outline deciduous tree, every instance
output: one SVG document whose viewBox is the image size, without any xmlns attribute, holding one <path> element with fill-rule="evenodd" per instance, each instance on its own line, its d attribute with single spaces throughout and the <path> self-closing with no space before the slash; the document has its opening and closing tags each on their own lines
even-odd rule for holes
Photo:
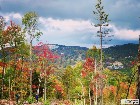
<svg viewBox="0 0 140 105">
<path fill-rule="evenodd" d="M 30 42 L 29 40 L 30 46 L 30 96 L 32 96 L 32 45 L 33 41 L 35 38 L 39 38 L 39 37 L 42 33 L 38 28 L 38 15 L 34 12 L 29 12 L 27 13 L 26 13 L 22 19 L 22 24 L 24 25 L 24 29 L 26 33 L 27 33 L 30 38 Z"/>
</svg>

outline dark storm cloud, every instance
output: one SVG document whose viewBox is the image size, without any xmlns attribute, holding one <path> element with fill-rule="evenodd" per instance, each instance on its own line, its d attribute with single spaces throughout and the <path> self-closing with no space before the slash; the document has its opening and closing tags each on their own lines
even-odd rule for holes
<svg viewBox="0 0 140 105">
<path fill-rule="evenodd" d="M 140 29 L 140 19 L 137 17 L 140 17 L 139 11 L 140 9 L 140 0 L 104 0 L 105 10 L 108 14 L 109 12 L 109 18 L 110 18 L 112 23 L 115 23 L 116 26 L 124 28 L 124 27 L 126 28 L 130 28 L 135 30 L 136 29 Z"/>
<path fill-rule="evenodd" d="M 74 44 L 72 45 L 77 44 L 82 45 L 86 44 L 88 46 L 90 45 L 99 43 L 98 39 L 100 38 L 95 37 L 97 32 L 91 24 L 93 22 L 94 25 L 95 21 L 92 12 L 95 8 L 94 5 L 96 4 L 96 0 L 0 0 L 0 15 L 5 15 L 5 16 L 7 20 L 14 19 L 15 17 L 15 21 L 21 21 L 21 17 L 27 12 L 30 11 L 34 11 L 36 12 L 43 18 L 41 22 L 41 29 L 45 34 L 42 39 L 42 40 L 46 38 L 46 34 L 49 41 L 49 42 L 54 43 L 60 43 L 65 42 L 62 44 Z M 109 18 L 111 21 L 110 23 L 113 28 L 115 37 L 114 39 L 113 37 L 113 41 L 109 42 L 110 45 L 115 44 L 122 44 L 131 42 L 135 43 L 137 41 L 139 33 L 140 33 L 139 29 L 140 25 L 140 17 L 139 11 L 140 9 L 140 0 L 103 0 L 103 2 L 104 8 L 106 13 L 109 14 Z M 93 31 L 90 30 L 86 28 L 89 27 L 93 27 Z M 51 26 L 51 31 L 47 31 L 50 27 L 48 26 Z M 79 25 L 77 26 L 70 26 L 73 24 Z M 80 20 L 84 21 L 84 23 L 82 23 L 82 25 Z M 69 42 L 70 39 L 73 42 Z M 55 27 L 53 27 L 57 25 L 59 26 Z M 53 39 L 55 38 L 56 40 Z"/>
<path fill-rule="evenodd" d="M 91 3 L 93 3 L 89 0 L 71 0 L 1 0 L 0 3 L 2 6 L 2 12 L 17 12 L 24 13 L 28 11 L 35 11 L 40 15 L 45 17 L 62 18 L 89 18 L 91 14 Z"/>
<path fill-rule="evenodd" d="M 92 12 L 94 8 L 95 10 L 94 5 L 96 4 L 96 0 L 0 0 L 1 8 L 3 9 L 0 11 L 9 13 L 12 12 L 16 12 L 24 14 L 25 13 L 28 11 L 36 11 L 40 16 L 57 18 L 66 19 L 70 18 L 71 19 L 79 19 L 77 18 L 84 19 L 89 19 L 93 21 L 95 21 Z M 129 28 L 138 29 L 140 26 L 140 19 L 137 17 L 140 17 L 139 11 L 140 9 L 140 1 L 138 0 L 103 0 L 103 3 L 106 13 L 108 13 L 112 23 L 113 23 L 119 27 L 125 27 Z"/>
</svg>

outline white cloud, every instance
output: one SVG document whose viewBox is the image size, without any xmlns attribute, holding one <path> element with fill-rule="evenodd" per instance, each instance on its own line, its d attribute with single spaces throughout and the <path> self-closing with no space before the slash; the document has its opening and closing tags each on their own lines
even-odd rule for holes
<svg viewBox="0 0 140 105">
<path fill-rule="evenodd" d="M 10 21 L 10 17 L 8 16 L 4 16 L 6 22 Z"/>
<path fill-rule="evenodd" d="M 139 34 L 140 34 L 140 30 L 136 30 L 124 28 L 120 28 L 115 26 L 116 25 L 112 25 L 109 27 L 113 29 L 113 33 L 115 37 L 113 38 L 120 40 L 138 40 Z"/>
<path fill-rule="evenodd" d="M 71 45 L 82 46 L 90 47 L 93 45 L 98 45 L 99 43 L 99 37 L 97 37 L 97 31 L 100 29 L 97 27 L 95 27 L 90 24 L 93 23 L 89 20 L 75 19 L 76 20 L 70 19 L 55 19 L 51 17 L 50 18 L 40 17 L 39 20 L 39 28 L 43 33 L 43 34 L 40 39 L 41 41 L 50 43 L 55 44 Z M 110 33 L 114 35 L 114 40 L 138 40 L 138 35 L 139 37 L 140 30 L 136 30 L 124 28 L 117 27 L 116 25 L 113 24 L 109 25 L 109 29 L 110 27 L 113 31 L 114 32 Z M 6 13 L 8 14 L 3 14 L 4 18 L 5 17 L 6 22 L 10 21 L 11 20 L 15 20 L 14 22 L 22 24 L 21 23 L 22 15 L 19 13 Z M 35 41 L 34 43 L 36 43 Z M 94 23 L 93 24 L 94 26 Z"/>
<path fill-rule="evenodd" d="M 61 19 L 46 18 L 40 17 L 39 19 L 41 24 L 45 26 L 45 27 L 50 29 L 53 30 L 57 29 L 61 31 L 61 30 L 65 31 L 64 30 L 69 32 L 77 30 L 78 31 L 88 30 L 92 30 L 93 26 L 92 28 L 91 23 L 89 20 L 77 20 L 67 19 L 59 20 Z"/>
<path fill-rule="evenodd" d="M 114 34 L 118 35 L 116 36 L 118 39 L 129 40 L 138 40 L 138 37 L 140 33 L 140 30 L 136 30 L 126 29 L 121 29 L 123 30 L 119 30 Z"/>
<path fill-rule="evenodd" d="M 12 12 L 14 13 L 6 13 L 1 15 L 5 18 L 5 20 L 8 24 L 10 20 L 11 21 L 12 20 L 13 21 L 18 23 L 16 24 L 21 24 L 22 15 L 20 13 L 16 13 Z"/>
<path fill-rule="evenodd" d="M 78 44 L 82 46 L 90 46 L 94 44 L 99 44 L 99 38 L 95 36 L 98 34 L 96 33 L 98 29 L 91 25 L 91 21 L 87 20 L 81 20 L 63 19 L 64 20 L 49 18 L 45 18 L 41 17 L 39 20 L 43 27 L 42 28 L 42 32 L 43 30 L 44 34 L 41 39 L 44 40 L 46 39 L 47 40 L 51 43 L 55 43 L 69 45 L 78 45 Z M 113 30 L 113 32 L 109 33 L 115 36 L 111 39 L 118 40 L 137 40 L 140 32 L 140 30 L 136 30 L 123 28 L 116 27 L 116 26 L 112 24 L 107 27 Z"/>
<path fill-rule="evenodd" d="M 22 19 L 22 18 L 21 14 L 17 13 L 13 14 L 12 13 L 13 18 L 18 19 Z"/>
<path fill-rule="evenodd" d="M 91 44 L 91 42 L 96 41 L 94 40 L 98 38 L 96 37 L 95 33 L 96 33 L 98 29 L 91 25 L 91 21 L 87 20 L 80 20 L 64 19 L 63 20 L 59 19 L 47 18 L 40 17 L 39 19 L 40 25 L 41 23 L 42 30 L 41 30 L 44 34 L 41 38 L 42 41 L 47 40 L 51 43 L 55 43 L 69 45 L 86 45 L 87 47 L 87 44 Z"/>
</svg>

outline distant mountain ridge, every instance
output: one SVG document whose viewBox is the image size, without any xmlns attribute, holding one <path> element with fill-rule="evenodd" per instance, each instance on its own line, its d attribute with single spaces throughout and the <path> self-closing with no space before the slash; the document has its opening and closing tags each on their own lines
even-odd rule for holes
<svg viewBox="0 0 140 105">
<path fill-rule="evenodd" d="M 132 57 L 136 58 L 138 54 L 138 44 L 137 44 L 127 43 L 129 44 L 120 45 L 112 46 L 108 48 L 103 49 L 104 53 L 112 57 L 117 60 L 118 59 L 124 58 L 132 56 Z"/>
<path fill-rule="evenodd" d="M 138 44 L 135 44 L 130 43 L 122 45 L 117 45 L 106 48 L 103 48 L 103 50 L 104 54 L 109 56 L 115 58 L 116 60 L 121 58 L 123 57 L 127 57 L 131 56 L 136 57 L 138 53 Z M 77 51 L 80 53 L 78 54 L 82 53 L 83 50 L 84 52 L 88 50 L 90 48 L 85 47 L 75 46 L 68 46 L 56 44 L 48 44 L 52 50 L 58 53 L 59 54 L 63 53 L 68 54 L 68 55 L 76 52 Z"/>
<path fill-rule="evenodd" d="M 106 63 L 107 62 L 113 62 L 117 61 L 122 63 L 123 65 L 124 63 L 124 67 L 128 67 L 132 61 L 137 60 L 138 50 L 138 46 L 140 45 L 136 44 L 128 43 L 130 44 L 118 45 L 117 45 L 106 48 L 103 49 L 103 52 L 105 56 L 104 62 Z M 60 65 L 63 65 L 65 67 L 68 65 L 73 65 L 78 61 L 84 61 L 86 58 L 86 53 L 89 48 L 77 46 L 68 46 L 56 44 L 47 44 L 52 51 L 60 56 L 61 56 L 61 61 L 60 59 L 58 60 Z M 1 58 L 1 53 L 0 56 Z"/>
<path fill-rule="evenodd" d="M 118 61 L 122 63 L 125 69 L 126 68 L 130 68 L 132 66 L 132 62 L 137 60 L 138 52 L 138 46 L 140 45 L 136 44 L 129 43 L 129 44 L 120 45 L 112 46 L 108 48 L 103 49 L 105 56 L 105 62 L 114 62 Z"/>
<path fill-rule="evenodd" d="M 112 62 L 114 61 L 118 61 L 122 62 L 126 66 L 132 61 L 136 59 L 138 54 L 138 44 L 134 44 L 130 43 L 129 44 L 119 45 L 112 46 L 107 48 L 104 48 L 103 50 L 105 57 L 105 62 L 109 60 L 111 58 L 112 58 Z M 64 45 L 52 44 L 58 46 L 51 50 L 59 55 L 63 56 L 63 63 L 67 63 L 64 65 L 71 65 L 71 64 L 73 65 L 77 62 L 75 61 L 81 60 L 85 60 L 86 56 L 86 52 L 89 48 L 77 46 L 67 46 Z"/>
</svg>

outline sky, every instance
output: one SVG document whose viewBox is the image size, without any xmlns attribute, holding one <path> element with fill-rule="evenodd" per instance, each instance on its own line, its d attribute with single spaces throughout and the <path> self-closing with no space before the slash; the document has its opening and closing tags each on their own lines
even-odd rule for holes
<svg viewBox="0 0 140 105">
<path fill-rule="evenodd" d="M 98 37 L 97 36 L 97 32 L 100 28 L 94 26 L 97 22 L 93 13 L 93 9 L 95 12 L 95 5 L 97 1 L 98 0 L 0 0 L 0 15 L 4 17 L 7 24 L 9 24 L 9 21 L 12 20 L 16 23 L 22 26 L 21 20 L 25 13 L 29 12 L 30 11 L 35 11 L 39 16 L 38 25 L 39 23 L 39 28 L 43 33 L 39 40 L 45 43 L 56 44 L 71 46 L 74 46 L 91 47 L 94 45 L 99 46 L 100 42 L 100 38 Z M 110 15 L 109 16 L 109 20 L 112 20 L 109 22 L 109 26 L 108 28 L 112 30 L 109 35 L 114 35 L 114 37 L 110 38 L 113 40 L 109 41 L 110 40 L 109 38 L 105 38 L 103 44 L 104 42 L 104 47 L 115 45 L 118 45 L 130 43 L 138 43 L 138 39 L 140 34 L 140 16 L 139 12 L 140 8 L 140 0 L 103 0 L 103 4 L 105 12 Z M 34 41 L 34 45 L 38 42 Z"/>
</svg>

